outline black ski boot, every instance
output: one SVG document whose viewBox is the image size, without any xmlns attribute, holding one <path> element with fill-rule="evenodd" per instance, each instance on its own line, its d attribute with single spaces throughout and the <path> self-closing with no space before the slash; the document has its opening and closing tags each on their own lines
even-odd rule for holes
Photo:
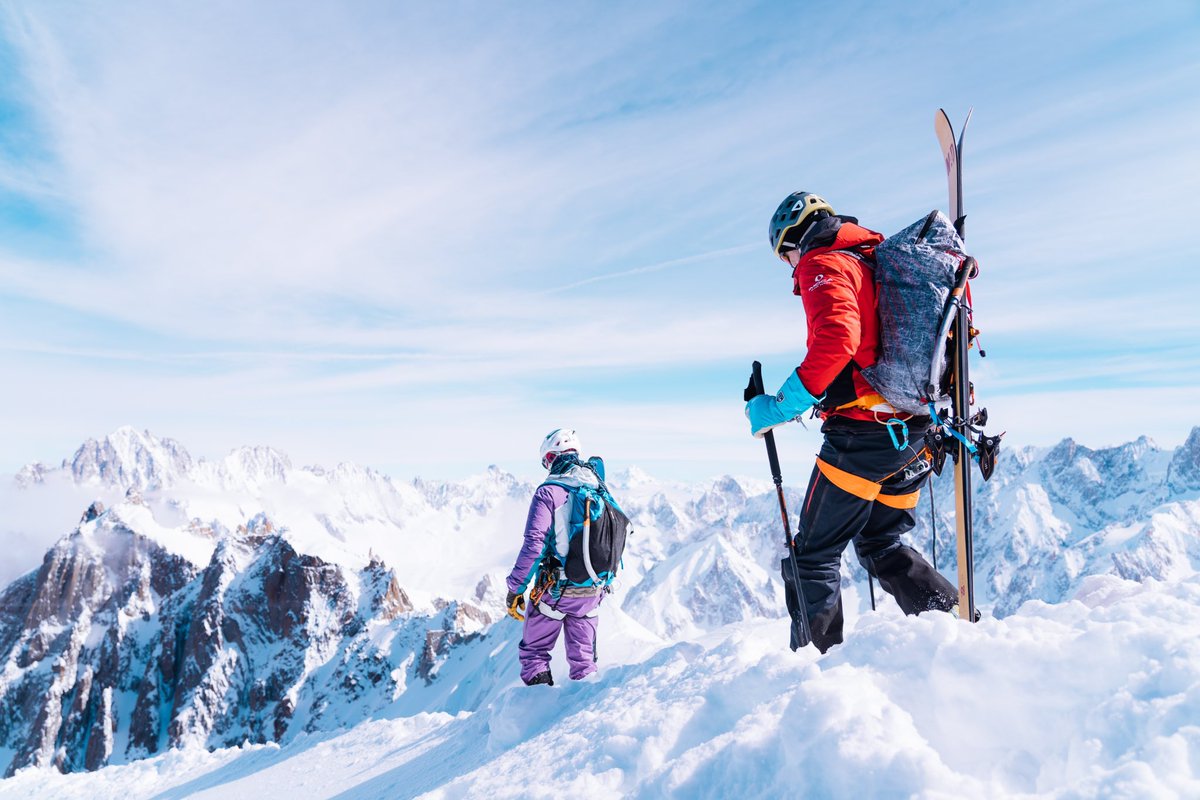
<svg viewBox="0 0 1200 800">
<path fill-rule="evenodd" d="M 535 675 L 526 682 L 526 686 L 531 686 L 543 684 L 553 686 L 554 682 L 550 671 L 546 670 Z"/>
</svg>

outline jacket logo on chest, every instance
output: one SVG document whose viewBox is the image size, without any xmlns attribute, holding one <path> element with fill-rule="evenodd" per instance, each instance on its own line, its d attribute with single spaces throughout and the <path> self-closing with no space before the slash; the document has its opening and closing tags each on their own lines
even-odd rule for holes
<svg viewBox="0 0 1200 800">
<path fill-rule="evenodd" d="M 815 278 L 808 290 L 810 292 L 830 283 L 831 279 L 822 273 L 815 276 Z"/>
</svg>

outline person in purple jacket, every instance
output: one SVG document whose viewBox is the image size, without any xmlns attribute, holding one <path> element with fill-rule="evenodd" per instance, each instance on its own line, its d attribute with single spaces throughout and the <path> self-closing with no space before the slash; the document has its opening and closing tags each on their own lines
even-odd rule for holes
<svg viewBox="0 0 1200 800">
<path fill-rule="evenodd" d="M 565 578 L 568 561 L 568 528 L 571 511 L 571 495 L 567 487 L 601 487 L 603 474 L 597 471 L 598 458 L 583 462 L 579 458 L 580 445 L 575 430 L 557 429 L 543 439 L 540 452 L 542 466 L 550 471 L 546 481 L 534 493 L 526 523 L 523 544 L 507 581 L 507 608 L 510 615 L 524 622 L 523 636 L 519 646 L 521 677 L 525 685 L 554 684 L 550 666 L 550 653 L 562 630 L 565 634 L 565 645 L 571 680 L 579 680 L 596 671 L 596 637 L 598 612 L 606 587 L 601 581 L 582 581 L 599 585 L 577 585 Z M 525 604 L 524 592 L 533 583 L 528 612 L 521 617 Z"/>
</svg>

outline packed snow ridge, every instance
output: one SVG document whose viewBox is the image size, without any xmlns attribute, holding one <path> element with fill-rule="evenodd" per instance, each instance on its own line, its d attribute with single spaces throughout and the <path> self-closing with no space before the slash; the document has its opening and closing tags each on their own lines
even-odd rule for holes
<svg viewBox="0 0 1200 800">
<path fill-rule="evenodd" d="M 59 466 L 29 465 L 13 478 L 8 494 L 56 519 L 67 496 L 78 506 L 41 563 L 0 592 L 0 768 L 0 797 L 275 796 L 284 786 L 289 797 L 610 796 L 987 796 L 1200 796 L 1200 576 L 1200 428 L 1172 452 L 1145 440 L 1095 451 L 1068 440 L 1049 450 L 1006 452 L 994 478 L 977 486 L 977 592 L 987 618 L 973 627 L 941 613 L 906 619 L 887 599 L 871 612 L 858 565 L 846 560 L 848 641 L 828 654 L 789 652 L 778 561 L 782 540 L 774 491 L 768 482 L 727 476 L 693 486 L 663 483 L 612 458 L 613 490 L 635 524 L 620 584 L 602 608 L 597 679 L 528 690 L 515 677 L 519 625 L 501 616 L 504 585 L 534 483 L 493 468 L 464 482 L 399 481 L 355 465 L 298 468 L 270 447 L 242 448 L 216 462 L 194 459 L 180 443 L 123 427 L 101 441 L 89 440 Z M 924 504 L 910 542 L 928 554 L 936 526 L 939 567 L 954 574 L 952 495 L 948 474 L 936 484 L 937 525 Z M 787 490 L 788 503 L 798 508 L 800 489 Z"/>
</svg>

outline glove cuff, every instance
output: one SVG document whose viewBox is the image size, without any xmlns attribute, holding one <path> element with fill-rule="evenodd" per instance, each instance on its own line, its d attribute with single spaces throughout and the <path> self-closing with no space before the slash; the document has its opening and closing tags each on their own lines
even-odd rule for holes
<svg viewBox="0 0 1200 800">
<path fill-rule="evenodd" d="M 776 395 L 776 399 L 782 412 L 791 419 L 800 416 L 813 406 L 819 402 L 818 398 L 813 397 L 803 384 L 797 371 L 794 370 Z"/>
</svg>

